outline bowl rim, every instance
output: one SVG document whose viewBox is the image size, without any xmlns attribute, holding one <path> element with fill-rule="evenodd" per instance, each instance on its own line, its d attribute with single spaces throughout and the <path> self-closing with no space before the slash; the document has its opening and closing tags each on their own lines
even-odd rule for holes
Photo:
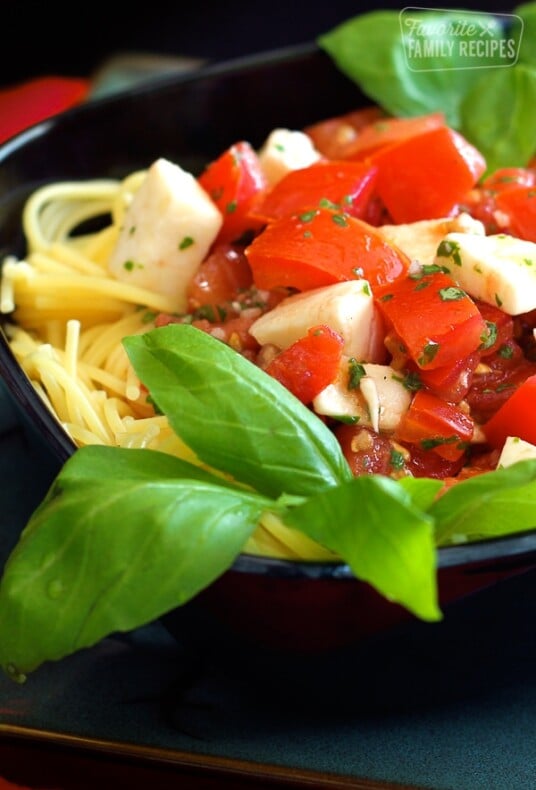
<svg viewBox="0 0 536 790">
<path fill-rule="evenodd" d="M 36 123 L 0 144 L 0 164 L 34 139 L 48 136 L 71 122 L 73 118 L 100 112 L 102 107 L 112 104 L 121 105 L 126 98 L 163 92 L 177 85 L 245 71 L 274 63 L 280 65 L 307 56 L 328 57 L 315 42 L 306 42 L 217 62 L 203 63 L 190 71 L 157 75 L 132 86 L 97 96 L 60 114 Z M 25 427 L 44 444 L 61 466 L 77 448 L 58 420 L 38 394 L 20 367 L 9 344 L 4 325 L 9 322 L 9 316 L 0 316 L 0 377 L 4 382 Z M 506 562 L 519 563 L 525 560 L 525 565 L 536 565 L 536 527 L 532 530 L 495 538 L 437 547 L 437 568 L 444 569 L 468 565 Z M 350 567 L 345 562 L 297 560 L 241 553 L 229 569 L 241 573 L 265 574 L 290 578 L 305 578 L 356 579 Z"/>
</svg>

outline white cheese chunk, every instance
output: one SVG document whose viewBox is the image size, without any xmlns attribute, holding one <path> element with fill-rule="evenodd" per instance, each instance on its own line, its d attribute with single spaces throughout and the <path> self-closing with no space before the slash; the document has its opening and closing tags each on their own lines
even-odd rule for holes
<svg viewBox="0 0 536 790">
<path fill-rule="evenodd" d="M 178 311 L 186 309 L 186 292 L 189 282 L 208 252 L 222 225 L 222 215 L 194 176 L 168 160 L 160 158 L 151 165 L 125 214 L 123 225 L 116 245 L 109 260 L 109 270 L 119 280 L 169 296 L 174 300 Z"/>
<path fill-rule="evenodd" d="M 289 172 L 307 167 L 322 159 L 321 155 L 316 149 L 310 137 L 303 132 L 279 128 L 272 131 L 258 152 L 260 164 L 269 186 L 273 186 L 277 183 Z"/>
<path fill-rule="evenodd" d="M 387 224 L 378 227 L 378 231 L 385 240 L 403 251 L 410 259 L 423 265 L 433 264 L 437 248 L 444 237 L 449 233 L 456 232 L 471 233 L 481 236 L 485 235 L 485 229 L 483 223 L 474 219 L 468 213 L 463 213 L 455 217 L 450 217 L 428 220 L 423 220 L 411 223 L 396 225 Z"/>
<path fill-rule="evenodd" d="M 391 366 L 367 363 L 361 365 L 363 374 L 359 381 L 359 386 L 349 389 L 349 361 L 347 357 L 342 362 L 337 379 L 320 393 L 313 401 L 312 405 L 315 413 L 340 419 L 354 419 L 361 425 L 373 428 L 377 432 L 393 432 L 411 404 L 411 394 L 403 384 L 398 373 Z"/>
<path fill-rule="evenodd" d="M 517 437 L 509 436 L 506 440 L 502 450 L 497 464 L 497 468 L 508 467 L 522 460 L 536 459 L 536 446 Z"/>
<path fill-rule="evenodd" d="M 509 315 L 516 315 L 536 309 L 536 244 L 505 234 L 498 234 L 481 237 L 477 235 L 461 233 L 448 233 L 439 245 L 434 263 L 448 268 L 453 279 L 473 297 L 498 307 Z"/>
<path fill-rule="evenodd" d="M 380 314 L 374 304 L 371 288 L 365 279 L 343 282 L 299 293 L 286 298 L 273 309 L 256 320 L 249 329 L 250 333 L 261 345 L 272 344 L 283 350 L 308 333 L 308 329 L 317 325 L 326 325 L 341 335 L 344 340 L 344 353 L 361 361 L 382 362 L 386 354 L 383 342 L 383 327 Z"/>
</svg>

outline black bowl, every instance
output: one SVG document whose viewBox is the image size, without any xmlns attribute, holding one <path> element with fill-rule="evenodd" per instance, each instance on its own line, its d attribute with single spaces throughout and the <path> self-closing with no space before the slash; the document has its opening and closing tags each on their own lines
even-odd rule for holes
<svg viewBox="0 0 536 790">
<path fill-rule="evenodd" d="M 189 75 L 167 76 L 124 93 L 101 98 L 35 126 L 7 142 L 0 150 L 0 260 L 6 253 L 22 254 L 24 247 L 20 219 L 24 201 L 35 188 L 52 180 L 120 177 L 148 165 L 160 155 L 175 161 L 195 173 L 237 139 L 246 139 L 258 147 L 273 127 L 299 128 L 370 102 L 317 47 L 308 45 L 207 67 Z M 301 649 L 321 649 L 347 643 L 410 618 L 403 608 L 386 601 L 365 583 L 358 582 L 345 564 L 282 561 L 242 555 L 221 578 L 195 600 L 239 632 L 271 646 Z M 536 567 L 536 530 L 523 535 L 439 549 L 438 576 L 441 606 L 505 578 Z M 0 372 L 33 438 L 45 446 L 57 462 L 58 469 L 73 452 L 75 446 L 38 397 L 13 356 L 4 334 L 0 331 Z"/>
</svg>

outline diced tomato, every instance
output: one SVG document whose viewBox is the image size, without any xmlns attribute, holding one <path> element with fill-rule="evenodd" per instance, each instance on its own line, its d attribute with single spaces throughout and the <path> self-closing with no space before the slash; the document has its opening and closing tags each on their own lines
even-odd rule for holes
<svg viewBox="0 0 536 790">
<path fill-rule="evenodd" d="M 309 329 L 307 335 L 297 341 L 274 357 L 264 370 L 279 381 L 301 401 L 305 404 L 309 404 L 323 389 L 333 382 L 339 371 L 344 341 L 342 336 L 327 326 L 319 325 Z"/>
<path fill-rule="evenodd" d="M 536 242 L 536 186 L 518 186 L 505 189 L 498 193 L 495 198 L 496 209 L 507 216 L 509 231 L 514 235 L 529 241 Z"/>
<path fill-rule="evenodd" d="M 445 115 L 440 112 L 413 117 L 401 118 L 382 118 L 375 120 L 362 129 L 353 142 L 348 144 L 345 153 L 345 157 L 351 159 L 362 159 L 384 148 L 436 129 L 446 126 Z"/>
<path fill-rule="evenodd" d="M 333 205 L 351 216 L 361 218 L 365 216 L 369 201 L 373 193 L 377 169 L 367 164 L 354 162 L 324 161 L 306 168 L 291 171 L 255 203 L 251 215 L 260 222 L 266 223 L 288 215 L 316 208 L 323 205 Z"/>
<path fill-rule="evenodd" d="M 474 423 L 470 416 L 459 407 L 444 400 L 425 390 L 419 390 L 415 395 L 408 410 L 402 419 L 395 433 L 396 440 L 416 445 L 422 449 L 433 451 L 445 459 L 455 461 L 465 454 L 474 431 Z"/>
<path fill-rule="evenodd" d="M 471 412 L 477 421 L 481 423 L 486 422 L 510 397 L 526 378 L 536 373 L 536 363 L 525 358 L 522 349 L 515 340 L 508 340 L 500 346 L 494 354 L 483 359 L 483 364 L 477 370 L 465 399 L 471 408 Z"/>
<path fill-rule="evenodd" d="M 466 395 L 471 385 L 474 373 L 480 361 L 480 355 L 477 351 L 467 357 L 459 359 L 448 365 L 428 370 L 420 370 L 418 374 L 422 384 L 439 397 L 450 402 L 459 403 Z"/>
<path fill-rule="evenodd" d="M 536 444 L 536 418 L 535 414 L 536 394 L 536 373 L 528 378 L 521 384 L 483 427 L 484 432 L 490 445 L 496 448 L 501 448 L 508 436 L 517 437 L 529 443 Z"/>
<path fill-rule="evenodd" d="M 483 180 L 481 185 L 483 189 L 492 191 L 496 194 L 513 187 L 531 187 L 536 185 L 536 170 L 528 168 L 515 167 L 497 169 Z"/>
<path fill-rule="evenodd" d="M 373 105 L 315 123 L 304 128 L 304 132 L 311 138 L 316 149 L 324 156 L 329 159 L 344 159 L 348 147 L 352 145 L 360 130 L 371 123 L 385 117 L 384 111 L 378 105 Z"/>
<path fill-rule="evenodd" d="M 52 75 L 35 78 L 14 86 L 0 90 L 0 142 L 4 141 L 15 134 L 36 123 L 75 106 L 85 100 L 90 90 L 91 84 L 90 79 L 71 77 L 61 77 Z"/>
<path fill-rule="evenodd" d="M 467 456 L 463 453 L 455 460 L 450 460 L 443 457 L 436 452 L 423 449 L 416 445 L 407 444 L 400 442 L 409 451 L 405 465 L 406 471 L 415 477 L 429 477 L 437 479 L 445 479 L 459 474 L 467 460 Z"/>
<path fill-rule="evenodd" d="M 216 306 L 234 300 L 239 293 L 251 287 L 252 283 L 252 274 L 247 260 L 241 248 L 227 244 L 219 244 L 213 251 L 202 263 L 191 281 L 187 291 L 189 311 L 193 311 L 204 305 Z"/>
<path fill-rule="evenodd" d="M 276 220 L 265 228 L 245 250 L 257 287 L 268 290 L 282 285 L 303 291 L 343 281 L 365 278 L 372 286 L 388 283 L 404 275 L 410 264 L 409 258 L 401 251 L 386 242 L 374 228 L 366 223 L 336 210 L 320 208 Z"/>
<path fill-rule="evenodd" d="M 240 141 L 233 145 L 207 167 L 197 180 L 210 196 L 223 215 L 223 224 L 216 241 L 221 243 L 236 241 L 246 233 L 258 229 L 261 225 L 253 221 L 249 213 L 255 199 L 266 186 L 266 181 L 256 152 L 248 142 Z"/>
<path fill-rule="evenodd" d="M 393 445 L 387 437 L 380 435 L 368 427 L 363 427 L 356 425 L 342 424 L 335 428 L 334 432 L 354 476 L 358 476 L 366 474 L 378 474 L 389 475 L 400 469 L 399 459 L 403 465 L 403 459 L 398 455 L 393 455 Z"/>
<path fill-rule="evenodd" d="M 376 295 L 376 302 L 387 323 L 401 340 L 407 353 L 420 369 L 433 369 L 452 365 L 476 352 L 488 334 L 488 328 L 477 307 L 467 294 L 446 274 L 438 271 L 415 279 L 411 275 L 401 278 L 389 286 L 378 288 Z"/>
<path fill-rule="evenodd" d="M 442 126 L 424 133 L 412 136 L 398 143 L 381 148 L 370 156 L 369 161 L 378 166 L 377 191 L 396 223 L 407 223 L 425 219 L 439 218 L 450 215 L 463 200 L 485 171 L 486 163 L 482 154 L 461 135 L 450 127 Z"/>
</svg>

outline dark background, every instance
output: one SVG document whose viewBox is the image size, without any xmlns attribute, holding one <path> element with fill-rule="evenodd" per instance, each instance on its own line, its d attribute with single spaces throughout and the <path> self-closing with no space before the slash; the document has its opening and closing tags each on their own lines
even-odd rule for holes
<svg viewBox="0 0 536 790">
<path fill-rule="evenodd" d="M 0 50 L 0 85 L 7 85 L 38 75 L 55 73 L 71 76 L 89 76 L 113 55 L 134 53 L 185 56 L 218 61 L 309 41 L 356 14 L 375 9 L 399 9 L 410 6 L 494 11 L 500 13 L 510 13 L 514 7 L 497 1 L 464 3 L 448 2 L 397 3 L 387 1 L 380 3 L 361 3 L 355 0 L 309 0 L 297 3 L 290 0 L 269 0 L 263 4 L 249 0 L 189 0 L 169 3 L 147 0 L 135 6 L 131 0 L 86 3 L 75 0 L 64 7 L 52 1 L 35 3 L 10 0 L 2 4 L 3 17 Z"/>
</svg>

